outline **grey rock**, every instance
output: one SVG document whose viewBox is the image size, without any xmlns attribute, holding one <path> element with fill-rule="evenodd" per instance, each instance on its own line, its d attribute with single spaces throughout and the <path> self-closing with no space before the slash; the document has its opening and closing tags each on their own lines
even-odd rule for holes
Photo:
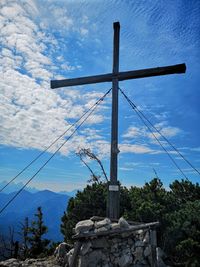
<svg viewBox="0 0 200 267">
<path fill-rule="evenodd" d="M 26 259 L 25 262 L 26 263 L 30 265 L 31 264 L 35 263 L 36 259 Z"/>
<path fill-rule="evenodd" d="M 150 236 L 148 231 L 146 231 L 143 241 L 143 242 L 147 244 L 148 243 L 150 242 Z"/>
<path fill-rule="evenodd" d="M 10 267 L 59 267 L 62 265 L 59 265 L 56 261 L 54 256 L 52 257 L 36 259 L 26 259 L 25 261 L 21 261 L 16 259 L 11 259 L 1 262 L 0 261 L 0 266 L 3 267 L 5 266 Z"/>
<path fill-rule="evenodd" d="M 119 267 L 125 267 L 129 266 L 132 262 L 133 259 L 132 258 L 131 254 L 125 254 L 121 256 L 118 262 Z"/>
<path fill-rule="evenodd" d="M 22 266 L 18 260 L 14 258 L 12 258 L 5 261 L 1 261 L 0 263 L 0 266 L 9 266 L 18 267 Z"/>
<path fill-rule="evenodd" d="M 138 240 L 143 241 L 144 237 L 144 230 L 139 230 L 137 231 L 136 231 L 135 235 Z"/>
<path fill-rule="evenodd" d="M 120 227 L 119 223 L 113 223 L 112 222 L 111 227 L 113 230 L 120 229 Z"/>
<path fill-rule="evenodd" d="M 143 247 L 144 245 L 145 244 L 141 241 L 139 240 L 135 242 L 135 247 Z"/>
<path fill-rule="evenodd" d="M 101 232 L 105 232 L 109 230 L 111 228 L 109 226 L 105 226 L 100 228 L 95 228 L 94 232 L 96 233 Z"/>
<path fill-rule="evenodd" d="M 127 247 L 122 250 L 122 255 L 128 254 L 126 255 L 131 254 L 131 251 L 129 247 L 127 249 Z"/>
<path fill-rule="evenodd" d="M 100 238 L 94 239 L 90 242 L 92 242 L 92 247 L 96 249 L 97 248 L 107 248 L 109 245 L 107 239 L 104 237 Z"/>
<path fill-rule="evenodd" d="M 80 253 L 82 255 L 86 255 L 90 250 L 91 252 L 92 243 L 89 241 L 82 244 L 84 245 L 81 246 Z"/>
<path fill-rule="evenodd" d="M 115 257 L 114 261 L 112 262 L 113 266 L 119 266 L 119 263 L 120 257 Z"/>
<path fill-rule="evenodd" d="M 121 217 L 118 222 L 118 223 L 120 226 L 120 228 L 126 229 L 130 228 L 130 226 L 126 220 L 122 217 Z"/>
<path fill-rule="evenodd" d="M 122 233 L 121 236 L 123 238 L 125 238 L 132 237 L 132 233 L 130 232 L 124 232 L 126 233 Z"/>
<path fill-rule="evenodd" d="M 141 259 L 140 263 L 143 265 L 148 265 L 147 261 L 145 260 L 147 259 Z"/>
<path fill-rule="evenodd" d="M 110 260 L 112 264 L 115 260 L 115 256 L 114 255 L 110 255 Z"/>
<path fill-rule="evenodd" d="M 78 234 L 85 232 L 87 232 L 93 228 L 94 226 L 94 222 L 91 220 L 84 220 L 79 222 L 78 222 L 75 227 L 75 232 Z"/>
<path fill-rule="evenodd" d="M 110 249 L 110 252 L 113 253 L 117 252 L 118 250 L 118 245 L 120 245 L 116 243 L 112 245 Z"/>
<path fill-rule="evenodd" d="M 57 261 L 62 264 L 66 263 L 66 255 L 70 248 L 70 245 L 66 244 L 68 243 L 62 242 L 64 243 L 60 243 L 58 247 L 56 249 L 54 253 L 54 257 L 55 256 Z"/>
<path fill-rule="evenodd" d="M 112 238 L 111 244 L 112 243 L 113 244 L 120 243 L 122 239 L 121 238 L 117 238 L 116 237 Z"/>
<path fill-rule="evenodd" d="M 142 230 L 138 230 L 137 232 L 140 236 L 141 235 L 144 233 L 144 230 L 140 229 Z"/>
<path fill-rule="evenodd" d="M 72 258 L 73 252 L 74 254 L 74 249 L 72 249 L 67 253 L 66 258 L 66 265 L 69 266 L 71 265 Z"/>
<path fill-rule="evenodd" d="M 145 246 L 144 253 L 144 257 L 146 257 L 146 258 L 151 255 L 151 247 L 149 244 L 146 248 Z"/>
<path fill-rule="evenodd" d="M 151 247 L 149 243 L 150 242 L 149 231 L 148 229 L 144 230 L 130 231 L 132 230 L 126 231 L 126 229 L 133 229 L 123 217 L 119 219 L 118 223 L 111 223 L 110 219 L 107 218 L 103 220 L 99 221 L 86 220 L 80 222 L 76 225 L 75 232 L 78 234 L 86 232 L 94 232 L 92 233 L 106 232 L 105 234 L 97 236 L 98 235 L 93 235 L 87 239 L 82 240 L 82 243 L 77 260 L 78 267 L 112 267 L 116 266 L 121 267 L 150 267 L 151 251 Z M 74 250 L 71 250 L 67 253 L 65 249 L 65 243 L 63 243 L 63 247 L 57 248 L 55 252 L 55 255 L 58 260 L 58 255 L 64 256 L 65 267 L 69 267 L 72 257 Z M 160 264 L 164 264 L 162 252 L 158 250 L 157 254 L 159 259 Z M 122 229 L 117 233 L 112 233 L 111 229 Z M 43 267 L 43 265 L 36 265 L 35 261 L 34 267 L 39 266 Z M 166 267 L 166 265 L 159 265 L 159 267 Z M 44 267 L 51 267 L 51 265 L 47 265 Z M 21 265 L 21 267 L 27 267 L 25 266 Z"/>
<path fill-rule="evenodd" d="M 106 219 L 96 222 L 95 223 L 95 228 L 107 227 L 111 228 L 111 222 L 109 218 L 104 218 Z"/>
<path fill-rule="evenodd" d="M 94 267 L 98 266 L 98 264 L 102 264 L 103 262 L 103 254 L 101 250 L 95 250 L 93 251 L 87 255 L 83 256 L 81 256 L 78 262 L 78 267 Z M 99 265 L 101 266 L 102 266 L 104 265 Z"/>
<path fill-rule="evenodd" d="M 129 237 L 127 242 L 129 246 L 133 245 L 134 243 L 133 239 L 130 238 Z"/>
<path fill-rule="evenodd" d="M 151 266 L 147 264 L 147 266 L 145 263 L 145 265 L 141 263 L 136 263 L 138 264 L 135 264 L 128 267 L 149 267 Z"/>
<path fill-rule="evenodd" d="M 132 254 L 135 252 L 135 245 L 134 244 L 130 247 Z"/>
<path fill-rule="evenodd" d="M 136 247 L 136 248 L 133 254 L 134 254 L 134 262 L 135 264 L 139 262 L 140 263 L 143 258 L 143 248 L 141 247 Z"/>
<path fill-rule="evenodd" d="M 111 267 L 111 265 L 107 263 L 106 264 L 105 262 L 104 267 Z"/>
</svg>

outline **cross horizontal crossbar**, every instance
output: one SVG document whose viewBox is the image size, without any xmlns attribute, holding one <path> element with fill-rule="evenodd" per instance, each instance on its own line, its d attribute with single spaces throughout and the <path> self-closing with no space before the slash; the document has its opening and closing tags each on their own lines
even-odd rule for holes
<svg viewBox="0 0 200 267">
<path fill-rule="evenodd" d="M 131 71 L 121 72 L 116 73 L 118 74 L 111 73 L 93 76 L 89 76 L 77 78 L 68 79 L 60 80 L 52 80 L 51 83 L 51 87 L 52 89 L 71 86 L 89 84 L 106 82 L 110 82 L 115 78 L 116 78 L 120 81 L 132 79 L 143 78 L 155 76 L 166 75 L 172 74 L 185 73 L 186 69 L 186 65 L 184 64 L 176 64 L 178 65 L 174 65 L 162 67 L 153 68 L 145 69 Z"/>
</svg>

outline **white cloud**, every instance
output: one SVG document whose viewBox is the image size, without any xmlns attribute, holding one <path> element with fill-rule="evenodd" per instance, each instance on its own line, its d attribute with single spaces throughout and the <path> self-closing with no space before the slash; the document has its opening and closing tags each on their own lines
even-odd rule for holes
<svg viewBox="0 0 200 267">
<path fill-rule="evenodd" d="M 125 141 L 126 145 L 121 145 L 120 150 L 123 153 L 134 153 L 136 154 L 149 153 L 154 155 L 159 154 L 165 153 L 163 149 L 162 148 L 156 149 L 155 150 L 155 145 L 160 147 L 160 145 L 156 139 L 157 138 L 162 145 L 166 148 L 169 154 L 176 154 L 176 152 L 172 150 L 169 150 L 169 144 L 164 140 L 163 139 L 157 131 L 151 127 L 152 131 L 151 133 L 145 126 L 130 126 L 127 130 L 122 136 L 122 137 L 127 139 Z M 154 125 L 154 126 L 161 134 L 167 138 L 175 137 L 176 136 L 182 132 L 180 128 L 169 126 L 167 121 L 163 121 L 161 122 Z M 148 146 L 146 145 L 138 145 L 132 144 L 131 145 L 132 141 L 142 143 L 149 144 Z"/>
<path fill-rule="evenodd" d="M 110 142 L 103 140 L 97 140 L 94 144 L 93 150 L 96 151 L 96 152 L 100 158 L 101 159 L 108 159 L 108 158 L 110 155 Z"/>
<path fill-rule="evenodd" d="M 141 128 L 137 127 L 132 127 L 134 126 L 130 127 L 129 127 L 126 133 L 122 135 L 124 138 L 131 138 L 138 137 L 142 135 L 144 135 L 144 131 L 142 130 L 141 132 Z"/>
<path fill-rule="evenodd" d="M 169 126 L 167 121 L 163 121 L 163 122 L 155 124 L 154 126 L 159 132 L 158 132 L 154 129 L 151 127 L 152 132 L 151 132 L 144 126 L 135 127 L 131 126 L 128 129 L 122 136 L 123 137 L 132 140 L 130 139 L 134 138 L 134 140 L 140 140 L 141 138 L 146 139 L 147 143 L 148 142 L 150 141 L 153 144 L 158 144 L 157 140 L 155 138 L 159 139 L 159 140 L 163 145 L 167 145 L 167 143 L 166 142 L 162 140 L 161 135 L 158 133 L 160 132 L 164 137 L 169 138 L 176 136 L 182 133 L 182 130 L 176 127 Z"/>
<path fill-rule="evenodd" d="M 125 162 L 125 165 L 131 167 L 135 168 L 136 167 L 144 163 L 138 162 Z"/>
<path fill-rule="evenodd" d="M 89 30 L 85 28 L 80 28 L 80 32 L 82 36 L 87 36 L 89 32 Z"/>
<path fill-rule="evenodd" d="M 119 147 L 120 152 L 123 153 L 130 153 L 139 154 L 152 153 L 155 151 L 153 150 L 147 146 L 145 145 L 138 145 L 124 144 L 120 144 Z"/>
<path fill-rule="evenodd" d="M 199 152 L 200 152 L 200 147 L 196 147 L 194 148 L 189 149 L 192 151 Z"/>
<path fill-rule="evenodd" d="M 6 1 L 1 1 L 0 18 L 0 39 L 2 48 L 0 52 L 0 73 L 1 85 L 0 89 L 1 99 L 0 113 L 1 131 L 0 136 L 1 144 L 23 148 L 30 148 L 43 149 L 47 146 L 64 131 L 70 125 L 69 121 L 79 118 L 87 109 L 97 101 L 103 94 L 95 91 L 85 94 L 73 88 L 73 90 L 48 90 L 50 86 L 49 81 L 52 77 L 52 69 L 56 74 L 58 67 L 54 63 L 51 53 L 58 43 L 48 31 L 47 26 L 42 28 L 37 22 L 38 18 L 41 14 L 39 9 L 35 1 L 19 2 L 12 0 Z M 62 148 L 61 153 L 68 154 L 80 147 L 88 146 L 90 139 L 82 135 L 77 135 L 72 139 L 72 143 Z M 72 20 L 62 8 L 53 10 L 53 7 L 51 10 L 57 18 L 60 18 L 57 23 L 65 23 L 69 30 L 75 25 Z M 97 111 L 88 119 L 87 124 L 96 124 L 102 122 L 105 118 Z M 66 71 L 71 71 L 82 66 L 73 66 L 68 62 L 64 62 L 64 58 L 61 56 L 57 59 Z M 63 137 L 51 151 L 54 151 L 64 141 Z M 85 19 L 83 23 L 87 24 L 89 20 Z M 84 28 L 83 34 L 86 34 L 86 28 Z M 61 75 L 55 78 L 63 78 Z M 106 108 L 105 104 L 101 108 Z"/>
<path fill-rule="evenodd" d="M 180 129 L 176 127 L 168 126 L 168 122 L 167 121 L 163 121 L 163 122 L 155 124 L 154 127 L 160 131 L 165 137 L 171 137 L 176 136 L 176 135 L 181 133 L 181 129 Z"/>
<path fill-rule="evenodd" d="M 87 139 L 91 140 L 92 139 L 100 139 L 103 137 L 99 134 L 100 132 L 100 130 L 98 130 L 90 128 L 85 128 L 85 129 L 81 131 L 81 134 L 85 135 Z"/>
<path fill-rule="evenodd" d="M 133 168 L 123 167 L 119 167 L 119 170 L 126 171 L 133 171 Z"/>
<path fill-rule="evenodd" d="M 48 27 L 55 23 L 57 28 L 62 25 L 61 29 L 67 31 L 72 31 L 78 33 L 80 38 L 89 35 L 89 20 L 87 16 L 83 16 L 77 24 L 69 15 L 68 10 L 57 7 L 54 1 L 49 1 L 49 10 L 52 15 L 44 17 L 41 23 L 38 22 L 41 15 L 41 11 L 38 7 L 36 1 L 20 2 L 13 0 L 6 1 L 1 1 L 0 20 L 0 39 L 2 46 L 0 54 L 1 103 L 0 110 L 1 131 L 0 138 L 2 144 L 23 148 L 33 148 L 42 149 L 48 145 L 70 125 L 71 121 L 80 117 L 84 111 L 96 103 L 97 99 L 103 96 L 103 93 L 92 91 L 86 93 L 82 87 L 80 90 L 73 88 L 54 90 L 49 90 L 49 81 L 55 72 L 55 78 L 62 79 L 62 75 L 57 75 L 58 66 L 53 63 L 57 60 L 61 68 L 68 72 L 81 68 L 81 65 L 74 65 L 67 61 L 64 55 L 53 57 L 53 51 L 59 48 L 59 42 L 48 32 Z M 110 143 L 105 140 L 98 131 L 88 130 L 91 125 L 95 125 L 102 122 L 106 118 L 101 112 L 107 110 L 108 106 L 104 103 L 87 121 L 85 130 L 81 130 L 79 135 L 77 134 L 72 141 L 62 148 L 61 153 L 68 155 L 81 147 L 89 147 L 98 153 L 102 157 L 108 157 L 110 153 Z M 146 153 L 162 153 L 144 145 L 133 145 L 126 142 L 120 146 L 121 153 L 135 153 L 139 154 Z M 135 139 L 145 138 L 152 141 L 152 138 L 144 127 L 135 127 L 131 126 L 123 136 L 131 141 L 132 136 Z M 180 129 L 173 127 L 166 124 L 157 124 L 162 133 L 167 137 L 172 137 L 180 133 Z M 52 151 L 54 151 L 65 139 L 61 139 Z"/>
<path fill-rule="evenodd" d="M 63 8 L 63 4 L 62 6 L 59 1 L 57 2 L 53 0 L 48 0 L 46 1 L 45 2 L 45 9 L 44 7 L 42 11 L 41 9 L 41 14 L 43 18 L 41 25 L 44 29 L 48 28 L 49 26 L 53 29 L 56 29 L 56 31 L 61 33 L 66 36 L 68 34 L 73 32 L 74 33 L 78 34 L 79 41 L 80 40 L 82 40 L 89 35 L 90 31 L 89 22 L 89 17 L 85 15 L 81 15 L 80 17 L 72 16 L 72 15 L 69 9 L 70 3 Z"/>
<path fill-rule="evenodd" d="M 52 23 L 57 26 L 58 29 L 67 31 L 72 29 L 74 27 L 74 23 L 73 19 L 69 16 L 68 11 L 66 8 L 59 7 L 55 2 L 49 1 L 52 3 L 49 3 L 48 7 L 48 11 L 50 14 L 49 16 L 45 16 L 45 20 L 44 21 L 46 20 L 47 25 L 52 25 Z"/>
</svg>

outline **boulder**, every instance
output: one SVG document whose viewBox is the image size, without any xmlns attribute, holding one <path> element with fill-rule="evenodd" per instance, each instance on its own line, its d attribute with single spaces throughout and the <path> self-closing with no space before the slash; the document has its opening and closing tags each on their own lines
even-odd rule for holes
<svg viewBox="0 0 200 267">
<path fill-rule="evenodd" d="M 80 254 L 84 256 L 85 255 L 90 251 L 91 251 L 92 244 L 89 240 L 88 242 L 84 242 L 83 245 L 82 245 L 80 250 Z"/>
<path fill-rule="evenodd" d="M 120 227 L 121 228 L 126 229 L 130 228 L 130 226 L 126 220 L 122 217 L 121 217 L 118 222 L 118 223 Z"/>
<path fill-rule="evenodd" d="M 107 248 L 109 244 L 108 243 L 107 239 L 104 237 L 100 238 L 94 239 L 92 241 L 92 248 L 96 248 L 94 249 L 99 248 Z"/>
<path fill-rule="evenodd" d="M 113 230 L 120 229 L 120 227 L 119 223 L 113 223 L 112 222 L 111 227 Z"/>
<path fill-rule="evenodd" d="M 111 222 L 109 218 L 106 218 L 103 220 L 95 222 L 95 228 L 107 227 L 111 228 Z"/>
<path fill-rule="evenodd" d="M 72 249 L 67 253 L 66 258 L 66 266 L 70 266 L 71 265 L 72 257 L 74 252 L 74 248 Z"/>
<path fill-rule="evenodd" d="M 78 222 L 75 227 L 75 232 L 78 234 L 90 231 L 92 228 L 93 230 L 94 224 L 95 223 L 91 220 L 84 220 L 79 222 Z"/>
<path fill-rule="evenodd" d="M 144 236 L 143 242 L 146 244 L 148 244 L 150 241 L 150 236 L 148 231 L 147 230 Z"/>
<path fill-rule="evenodd" d="M 140 230 L 136 231 L 135 235 L 136 233 L 136 238 L 142 241 L 144 240 L 144 230 L 140 229 L 142 230 Z"/>
<path fill-rule="evenodd" d="M 68 244 L 64 242 L 63 242 L 59 244 L 54 253 L 54 255 L 56 259 L 58 262 L 63 264 L 64 262 L 65 264 L 65 260 L 67 252 L 71 249 L 71 246 Z"/>
<path fill-rule="evenodd" d="M 134 258 L 134 263 L 137 264 L 135 263 L 140 263 L 143 258 L 143 248 L 141 247 L 136 247 L 135 250 L 134 254 L 133 252 Z"/>
<path fill-rule="evenodd" d="M 101 265 L 99 266 L 104 266 L 103 262 L 103 258 L 105 258 L 101 250 L 95 250 L 93 251 L 88 254 L 84 256 L 81 256 L 79 259 L 78 263 L 78 267 L 94 267 L 98 266 L 99 263 Z"/>
<path fill-rule="evenodd" d="M 110 225 L 105 225 L 104 227 L 96 228 L 95 228 L 94 232 L 96 233 L 100 232 L 104 232 L 110 230 Z"/>
<path fill-rule="evenodd" d="M 143 247 L 144 245 L 145 244 L 141 241 L 139 240 L 135 242 L 135 247 Z"/>
<path fill-rule="evenodd" d="M 151 254 L 151 247 L 149 244 L 146 248 L 145 246 L 144 253 L 144 257 L 146 258 L 150 256 Z"/>
<path fill-rule="evenodd" d="M 124 254 L 119 258 L 118 265 L 120 267 L 126 267 L 130 266 L 131 262 L 132 264 L 133 259 L 131 254 L 130 253 L 128 254 Z"/>
</svg>

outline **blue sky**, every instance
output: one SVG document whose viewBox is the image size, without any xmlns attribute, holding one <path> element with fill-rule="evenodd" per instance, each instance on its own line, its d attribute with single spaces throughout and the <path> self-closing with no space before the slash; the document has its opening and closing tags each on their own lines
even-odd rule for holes
<svg viewBox="0 0 200 267">
<path fill-rule="evenodd" d="M 50 90 L 50 80 L 92 75 L 112 72 L 113 22 L 118 20 L 121 25 L 120 48 L 120 71 L 131 70 L 178 64 L 185 62 L 187 66 L 186 74 L 141 79 L 121 82 L 120 86 L 139 108 L 163 134 L 167 137 L 194 166 L 200 170 L 200 127 L 199 123 L 200 111 L 199 99 L 200 67 L 200 1 L 185 0 L 167 1 L 138 1 L 84 1 L 22 0 L 18 1 L 2 0 L 0 4 L 0 92 L 1 96 L 0 115 L 0 181 L 9 180 L 14 176 L 57 137 L 112 86 L 108 83 Z M 71 190 L 85 187 L 90 174 L 75 154 L 81 148 L 89 148 L 101 158 L 108 175 L 109 170 L 111 100 L 108 96 L 102 105 L 73 138 L 29 185 L 41 189 L 47 188 L 54 191 Z M 154 176 L 154 168 L 166 186 L 175 179 L 184 178 L 149 133 L 120 94 L 119 106 L 119 179 L 123 185 L 142 185 Z M 25 182 L 58 147 L 63 142 L 63 138 L 48 153 L 16 180 L 16 182 Z M 197 183 L 200 177 L 167 146 L 166 147 L 190 180 Z M 89 162 L 97 174 L 101 172 L 93 162 Z"/>
</svg>

